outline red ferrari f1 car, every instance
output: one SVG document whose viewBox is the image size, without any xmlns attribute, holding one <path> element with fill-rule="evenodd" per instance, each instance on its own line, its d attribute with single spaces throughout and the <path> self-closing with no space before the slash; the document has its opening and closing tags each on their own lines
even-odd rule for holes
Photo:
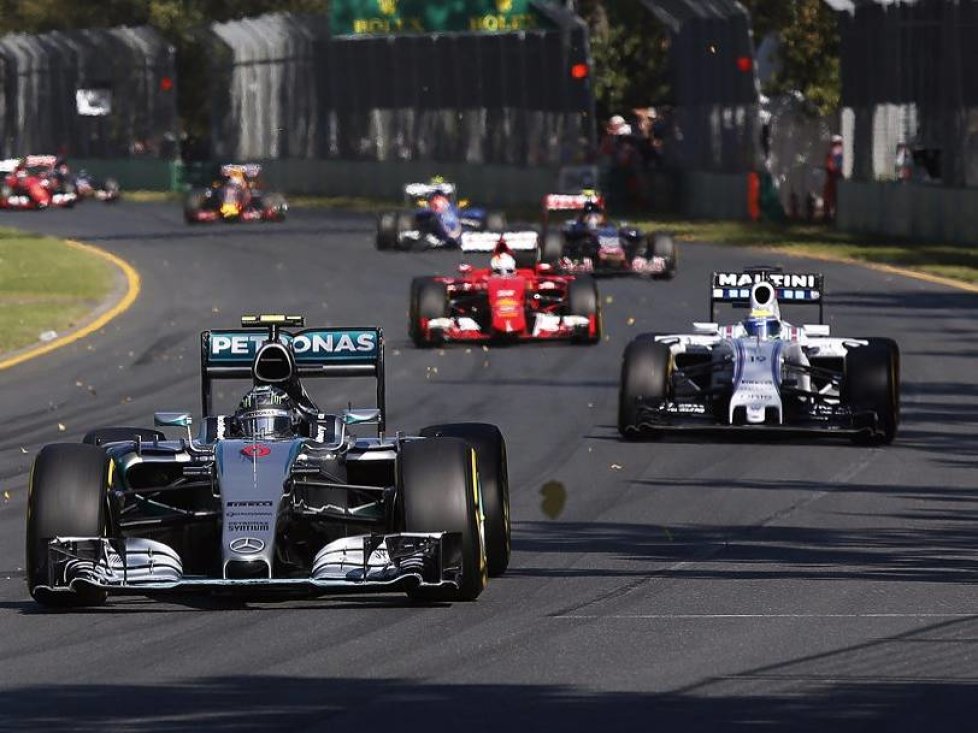
<svg viewBox="0 0 978 733">
<path fill-rule="evenodd" d="M 15 209 L 44 209 L 50 207 L 72 207 L 78 200 L 74 184 L 58 170 L 63 165 L 55 155 L 29 155 L 23 158 L 0 161 L 0 208 Z"/>
<path fill-rule="evenodd" d="M 495 245 L 489 267 L 478 268 L 468 263 L 461 264 L 457 276 L 418 277 L 411 282 L 409 335 L 417 346 L 426 347 L 449 342 L 508 342 L 565 340 L 586 344 L 596 344 L 601 338 L 600 303 L 596 286 L 591 277 L 559 274 L 547 263 L 538 263 L 531 267 L 517 267 L 516 257 L 504 234 Z M 473 251 L 463 238 L 462 251 Z M 535 232 L 519 233 L 536 237 Z M 517 252 L 526 247 L 516 246 Z"/>
</svg>

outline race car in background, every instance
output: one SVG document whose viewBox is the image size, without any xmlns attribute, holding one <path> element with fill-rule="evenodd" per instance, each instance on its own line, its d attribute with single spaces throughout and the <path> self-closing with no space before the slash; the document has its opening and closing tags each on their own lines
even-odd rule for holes
<svg viewBox="0 0 978 733">
<path fill-rule="evenodd" d="M 202 422 L 195 437 L 189 412 L 156 413 L 154 426 L 184 430 L 183 438 L 169 439 L 157 429 L 122 427 L 94 428 L 79 444 L 63 443 L 44 446 L 33 462 L 28 497 L 26 574 L 30 594 L 43 606 L 99 605 L 111 594 L 156 596 L 168 594 L 213 593 L 289 597 L 360 593 L 402 593 L 421 601 L 475 601 L 489 580 L 507 570 L 510 556 L 509 488 L 504 438 L 495 426 L 479 423 L 432 424 L 416 436 L 386 434 L 383 335 L 379 328 L 304 329 L 301 316 L 244 316 L 241 329 L 205 331 L 201 334 Z M 304 379 L 375 377 L 377 407 L 325 413 L 309 398 Z M 212 381 L 218 379 L 248 380 L 250 388 L 233 414 L 212 414 Z M 357 437 L 352 430 L 375 424 L 377 437 Z"/>
<path fill-rule="evenodd" d="M 413 278 L 410 289 L 409 332 L 414 343 L 421 348 L 451 342 L 507 342 L 564 340 L 586 344 L 596 344 L 601 339 L 601 312 L 597 288 L 591 277 L 558 273 L 546 262 L 521 267 L 518 260 L 519 251 L 536 253 L 538 235 L 534 232 L 508 233 L 501 238 L 491 233 L 465 233 L 462 238 L 462 252 L 493 252 L 493 261 L 502 254 L 512 258 L 512 267 L 477 267 L 463 261 L 456 276 L 434 276 Z"/>
<path fill-rule="evenodd" d="M 73 178 L 74 185 L 79 201 L 90 199 L 107 203 L 113 203 L 119 200 L 122 195 L 118 181 L 111 177 L 101 178 L 91 175 L 87 170 L 82 169 Z"/>
<path fill-rule="evenodd" d="M 73 207 L 78 199 L 72 179 L 66 174 L 67 165 L 55 155 L 29 155 L 21 159 L 12 159 L 0 161 L 0 208 L 17 209 L 44 209 L 50 207 Z"/>
<path fill-rule="evenodd" d="M 261 166 L 257 164 L 225 164 L 220 167 L 219 175 L 208 188 L 191 190 L 184 201 L 184 216 L 187 223 L 232 222 L 247 222 L 258 221 L 279 222 L 284 221 L 288 208 L 287 202 L 281 194 L 264 191 L 261 178 Z"/>
<path fill-rule="evenodd" d="M 719 429 L 809 432 L 849 437 L 858 444 L 888 444 L 895 438 L 900 418 L 900 356 L 897 344 L 892 339 L 871 337 L 832 337 L 822 315 L 824 283 L 822 274 L 783 272 L 780 268 L 759 267 L 740 272 L 714 272 L 711 285 L 710 322 L 694 323 L 693 334 L 643 334 L 632 341 L 625 350 L 621 368 L 618 427 L 623 438 L 655 437 L 666 431 L 688 429 Z M 819 324 L 796 326 L 782 319 L 780 307 L 786 305 L 819 305 Z M 750 309 L 747 317 L 737 324 L 721 326 L 714 320 L 716 303 L 727 303 Z"/>
<path fill-rule="evenodd" d="M 503 214 L 469 206 L 467 201 L 457 201 L 455 184 L 436 178 L 428 183 L 411 183 L 404 186 L 405 210 L 398 212 L 385 212 L 379 215 L 377 222 L 376 246 L 378 250 L 449 248 L 460 247 L 463 232 L 484 231 L 500 231 L 506 228 L 506 220 Z"/>
<path fill-rule="evenodd" d="M 677 273 L 678 259 L 676 244 L 670 235 L 659 233 L 648 235 L 624 223 L 617 225 L 607 222 L 603 197 L 594 190 L 585 190 L 578 194 L 548 194 L 543 200 L 543 236 L 541 251 L 543 261 L 556 265 L 563 271 L 601 275 L 633 274 L 660 279 L 671 279 Z M 552 215 L 559 212 L 573 212 L 575 217 L 561 222 Z"/>
</svg>

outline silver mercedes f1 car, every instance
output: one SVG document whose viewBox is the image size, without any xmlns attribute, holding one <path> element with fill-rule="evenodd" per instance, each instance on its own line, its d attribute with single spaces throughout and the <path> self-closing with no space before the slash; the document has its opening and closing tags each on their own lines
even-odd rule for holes
<svg viewBox="0 0 978 733">
<path fill-rule="evenodd" d="M 900 411 L 899 348 L 888 338 L 832 337 L 823 317 L 823 275 L 785 273 L 778 268 L 758 267 L 739 273 L 713 273 L 710 303 L 710 323 L 694 323 L 694 334 L 645 334 L 632 341 L 624 351 L 619 394 L 618 429 L 624 438 L 655 437 L 668 430 L 697 429 L 773 430 L 844 435 L 858 443 L 889 444 L 897 433 Z M 818 305 L 819 324 L 796 326 L 782 319 L 780 304 Z M 749 308 L 748 316 L 735 325 L 721 326 L 714 321 L 717 302 Z"/>
<path fill-rule="evenodd" d="M 505 572 L 510 556 L 509 494 L 505 443 L 497 427 L 474 422 L 430 426 L 414 437 L 386 435 L 383 334 L 379 328 L 285 330 L 305 325 L 299 316 L 245 316 L 240 329 L 201 333 L 202 420 L 196 435 L 191 433 L 191 414 L 183 412 L 156 413 L 155 426 L 186 432 L 174 440 L 155 429 L 116 427 L 93 429 L 80 444 L 47 444 L 34 459 L 30 480 L 27 525 L 27 579 L 31 595 L 44 606 L 98 605 L 110 594 L 150 595 L 205 592 L 295 596 L 403 592 L 423 601 L 472 601 L 485 589 L 488 577 Z M 377 407 L 324 413 L 313 403 L 301 380 L 321 377 L 375 377 Z M 213 414 L 212 382 L 219 379 L 248 379 L 252 385 L 232 414 Z M 350 431 L 363 424 L 376 425 L 376 436 L 356 437 Z"/>
</svg>

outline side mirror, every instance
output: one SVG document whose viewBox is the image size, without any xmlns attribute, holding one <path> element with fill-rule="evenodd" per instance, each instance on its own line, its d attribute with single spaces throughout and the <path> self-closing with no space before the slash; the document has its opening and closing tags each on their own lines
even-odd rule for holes
<svg viewBox="0 0 978 733">
<path fill-rule="evenodd" d="M 379 408 L 351 408 L 343 410 L 341 417 L 344 424 L 349 425 L 353 425 L 375 423 L 379 422 L 381 412 Z"/>
<path fill-rule="evenodd" d="M 830 326 L 827 324 L 804 324 L 803 330 L 807 336 L 822 337 L 828 337 L 830 334 Z"/>
<path fill-rule="evenodd" d="M 694 333 L 701 334 L 708 334 L 710 335 L 718 333 L 720 324 L 712 322 L 693 322 Z"/>
<path fill-rule="evenodd" d="M 551 272 L 552 268 L 551 264 L 545 262 L 541 262 L 536 265 L 536 269 L 540 272 L 546 273 L 547 272 Z"/>
<path fill-rule="evenodd" d="M 472 272 L 473 268 L 472 264 L 466 263 L 460 263 L 457 270 L 461 273 L 468 273 Z"/>
<path fill-rule="evenodd" d="M 182 427 L 189 428 L 192 423 L 192 418 L 190 413 L 186 412 L 156 412 L 154 415 L 154 425 L 158 427 Z"/>
</svg>

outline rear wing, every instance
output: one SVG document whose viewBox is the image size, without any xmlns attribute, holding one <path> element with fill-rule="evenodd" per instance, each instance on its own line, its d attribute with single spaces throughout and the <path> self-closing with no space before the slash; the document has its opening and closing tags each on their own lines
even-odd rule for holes
<svg viewBox="0 0 978 733">
<path fill-rule="evenodd" d="M 26 167 L 53 167 L 57 161 L 57 156 L 44 154 L 27 155 L 24 160 Z"/>
<path fill-rule="evenodd" d="M 252 163 L 246 164 L 235 164 L 225 164 L 221 166 L 220 172 L 222 177 L 227 177 L 236 172 L 243 174 L 247 178 L 253 179 L 258 177 L 261 173 L 263 167 L 259 164 Z"/>
<path fill-rule="evenodd" d="M 582 210 L 589 204 L 594 204 L 604 209 L 605 205 L 604 197 L 595 191 L 583 191 L 579 194 L 549 194 L 544 197 L 543 202 L 543 207 L 545 212 L 562 211 L 578 211 Z"/>
<path fill-rule="evenodd" d="M 539 234 L 529 229 L 524 231 L 490 232 L 463 232 L 461 237 L 460 248 L 462 252 L 493 252 L 501 236 L 509 247 L 512 251 L 532 251 L 538 247 Z"/>
<path fill-rule="evenodd" d="M 436 193 L 440 193 L 450 197 L 454 196 L 456 192 L 456 188 L 454 184 L 446 182 L 432 184 L 430 183 L 410 183 L 404 186 L 404 197 L 416 199 L 421 198 L 426 198 Z"/>
<path fill-rule="evenodd" d="M 378 430 L 384 432 L 386 415 L 383 329 L 376 327 L 314 328 L 287 332 L 284 327 L 303 326 L 303 319 L 298 316 L 244 316 L 241 329 L 208 330 L 201 333 L 201 391 L 203 416 L 211 415 L 212 406 L 212 380 L 252 379 L 255 359 L 261 346 L 270 341 L 276 341 L 288 347 L 295 360 L 296 374 L 299 378 L 352 377 L 373 377 L 377 380 L 376 397 L 379 411 Z"/>
<path fill-rule="evenodd" d="M 740 272 L 713 272 L 711 284 L 710 311 L 710 322 L 715 321 L 715 307 L 717 303 L 731 304 L 735 307 L 746 307 L 749 301 L 751 287 L 758 282 L 768 282 L 774 287 L 776 296 L 780 304 L 797 305 L 819 305 L 819 324 L 824 323 L 823 297 L 824 293 L 824 276 L 819 273 L 789 273 L 775 267 L 753 267 Z"/>
</svg>

